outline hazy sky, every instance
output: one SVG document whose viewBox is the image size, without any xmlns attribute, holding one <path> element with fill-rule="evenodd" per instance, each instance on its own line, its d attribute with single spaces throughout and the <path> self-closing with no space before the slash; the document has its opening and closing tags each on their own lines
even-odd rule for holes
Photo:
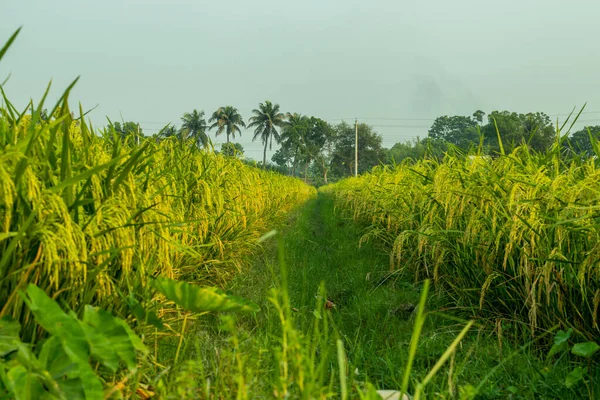
<svg viewBox="0 0 600 400">
<path fill-rule="evenodd" d="M 30 98 L 38 101 L 51 78 L 55 97 L 78 75 L 82 76 L 72 95 L 72 106 L 80 101 L 86 109 L 99 104 L 90 116 L 95 125 L 104 125 L 106 115 L 114 120 L 139 121 L 145 133 L 154 133 L 169 122 L 178 124 L 182 114 L 195 108 L 210 114 L 221 105 L 234 105 L 246 120 L 258 103 L 267 99 L 280 103 L 282 110 L 317 116 L 332 122 L 358 120 L 374 125 L 388 148 L 397 142 L 425 135 L 434 118 L 444 114 L 471 114 L 476 110 L 544 111 L 555 119 L 588 102 L 586 113 L 580 118 L 584 124 L 600 124 L 600 63 L 599 1 L 533 0 L 476 1 L 472 0 L 403 1 L 399 0 L 206 1 L 108 0 L 101 1 L 73 0 L 0 0 L 0 42 L 4 42 L 17 27 L 24 26 L 20 36 L 0 65 L 0 82 L 13 73 L 5 88 L 14 104 L 24 107 Z M 251 142 L 252 132 L 246 131 L 239 140 L 251 157 L 262 158 L 261 143 Z"/>
</svg>

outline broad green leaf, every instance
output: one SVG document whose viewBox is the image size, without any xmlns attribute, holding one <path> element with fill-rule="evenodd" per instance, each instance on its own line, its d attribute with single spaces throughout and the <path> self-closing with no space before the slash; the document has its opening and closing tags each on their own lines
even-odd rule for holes
<svg viewBox="0 0 600 400">
<path fill-rule="evenodd" d="M 115 318 L 115 323 L 121 326 L 127 334 L 131 343 L 135 349 L 145 354 L 150 353 L 139 337 L 127 324 L 126 322 L 120 319 Z"/>
<path fill-rule="evenodd" d="M 6 382 L 3 382 L 15 400 L 34 400 L 41 399 L 44 395 L 46 393 L 41 382 L 22 365 L 18 365 L 10 369 L 6 374 Z"/>
<path fill-rule="evenodd" d="M 77 378 L 72 379 L 63 379 L 58 382 L 62 395 L 67 399 L 86 399 L 81 379 Z"/>
<path fill-rule="evenodd" d="M 16 344 L 20 341 L 19 337 L 20 327 L 19 323 L 11 318 L 6 316 L 0 319 L 0 357 L 4 356 L 18 349 Z"/>
<path fill-rule="evenodd" d="M 96 336 L 86 331 L 80 321 L 62 311 L 56 302 L 49 298 L 44 291 L 29 283 L 26 292 L 22 296 L 39 324 L 52 335 L 58 337 L 65 353 L 75 366 L 69 378 L 79 378 L 86 400 L 99 400 L 104 398 L 102 384 L 89 364 L 90 346 L 88 339 Z"/>
<path fill-rule="evenodd" d="M 76 364 L 71 361 L 71 360 L 64 351 L 60 341 L 57 336 L 53 336 L 44 342 L 39 355 L 38 358 L 43 368 L 45 368 L 55 380 L 63 377 L 77 368 Z"/>
<path fill-rule="evenodd" d="M 54 398 L 67 400 L 69 398 L 61 392 L 59 384 L 49 371 L 45 367 L 45 366 L 34 354 L 28 345 L 18 342 L 18 351 L 16 361 L 27 370 L 31 377 L 35 377 L 43 387 L 45 396 L 40 398 Z M 53 336 L 49 341 L 53 338 L 55 338 L 59 346 L 61 346 L 60 341 Z"/>
<path fill-rule="evenodd" d="M 68 347 L 63 347 L 66 353 L 76 365 L 77 369 L 69 375 L 73 378 L 79 378 L 86 400 L 103 400 L 104 396 L 102 384 L 89 364 L 87 360 L 84 361 L 78 358 L 77 355 L 73 354 L 72 348 Z"/>
<path fill-rule="evenodd" d="M 87 362 L 89 355 L 89 345 L 85 333 L 77 320 L 63 312 L 56 302 L 47 296 L 46 293 L 35 285 L 29 284 L 26 291 L 26 296 L 22 296 L 35 317 L 37 322 L 47 331 L 51 334 L 60 338 L 65 351 L 71 358 L 76 357 L 80 360 Z"/>
<path fill-rule="evenodd" d="M 106 334 L 107 327 L 101 325 L 97 326 L 91 326 L 87 324 L 86 318 L 86 314 L 84 314 L 84 322 L 78 321 L 85 335 L 90 348 L 90 352 L 93 358 L 99 361 L 114 373 L 118 370 L 120 357 L 119 350 L 120 346 L 117 342 L 117 336 L 115 335 Z M 86 306 L 86 311 L 87 311 L 90 306 Z"/>
<path fill-rule="evenodd" d="M 598 344 L 594 342 L 586 342 L 584 343 L 579 343 L 574 345 L 571 352 L 575 355 L 583 357 L 588 358 L 592 357 L 600 348 Z"/>
<path fill-rule="evenodd" d="M 549 358 L 560 352 L 564 351 L 567 348 L 568 340 L 571 336 L 573 329 L 570 328 L 567 332 L 560 330 L 557 333 L 554 338 L 554 344 L 548 353 L 547 358 Z"/>
<path fill-rule="evenodd" d="M 237 296 L 231 296 L 214 287 L 200 287 L 186 283 L 164 278 L 159 278 L 151 281 L 151 285 L 167 298 L 183 308 L 190 311 L 196 312 L 219 311 L 231 311 L 254 312 L 261 310 L 257 304 Z"/>
<path fill-rule="evenodd" d="M 130 371 L 136 370 L 136 348 L 143 352 L 147 352 L 146 348 L 138 337 L 134 334 L 133 340 L 126 328 L 126 324 L 121 321 L 108 312 L 88 305 L 84 311 L 84 322 L 101 336 L 105 337 L 112 351 L 115 352 L 116 362 L 113 366 L 115 372 L 118 365 L 119 358 L 125 363 Z M 92 342 L 92 350 L 94 350 L 94 345 Z"/>
<path fill-rule="evenodd" d="M 567 346 L 567 344 L 566 343 L 562 343 L 560 344 L 554 344 L 549 351 L 547 355 L 547 359 L 548 359 L 555 355 L 564 351 Z"/>
<path fill-rule="evenodd" d="M 561 344 L 566 343 L 571 336 L 573 329 L 571 328 L 566 332 L 565 332 L 561 330 L 558 331 L 554 338 L 554 343 L 557 344 Z"/>
<path fill-rule="evenodd" d="M 583 379 L 584 373 L 585 375 L 586 370 L 581 367 L 577 367 L 566 376 L 565 381 L 565 385 L 567 388 L 571 388 Z"/>
<path fill-rule="evenodd" d="M 43 367 L 48 371 L 49 377 L 58 388 L 58 390 L 64 399 L 72 399 L 95 398 L 93 397 L 86 397 L 86 392 L 92 396 L 97 396 L 101 393 L 102 385 L 89 365 L 73 359 L 66 353 L 61 342 L 56 336 L 53 336 L 43 344 L 39 357 L 39 360 Z"/>
</svg>

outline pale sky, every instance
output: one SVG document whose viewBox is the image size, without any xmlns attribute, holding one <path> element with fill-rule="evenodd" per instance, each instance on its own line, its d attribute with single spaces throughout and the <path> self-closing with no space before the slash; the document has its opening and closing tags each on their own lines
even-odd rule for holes
<svg viewBox="0 0 600 400">
<path fill-rule="evenodd" d="M 267 99 L 280 104 L 282 110 L 320 117 L 334 123 L 342 119 L 370 123 L 383 136 L 384 147 L 419 136 L 424 137 L 434 118 L 441 115 L 470 115 L 476 110 L 542 111 L 560 120 L 575 107 L 588 103 L 580 125 L 600 124 L 600 64 L 598 19 L 600 3 L 594 0 L 505 0 L 501 2 L 466 0 L 405 1 L 397 0 L 208 1 L 108 0 L 101 1 L 75 0 L 0 0 L 0 43 L 4 43 L 17 27 L 24 26 L 21 34 L 0 65 L 0 83 L 9 73 L 13 75 L 4 88 L 12 102 L 23 108 L 30 98 L 39 100 L 50 78 L 53 82 L 52 101 L 77 75 L 82 75 L 70 99 L 73 107 L 80 101 L 86 109 L 99 105 L 89 116 L 95 125 L 104 125 L 108 115 L 112 120 L 139 121 L 145 133 L 152 134 L 171 121 L 178 126 L 182 114 L 195 108 L 209 115 L 221 105 L 236 106 L 246 121 L 258 103 Z M 262 143 L 251 141 L 252 133 L 246 130 L 239 139 L 249 156 L 262 160 Z M 225 135 L 215 140 L 215 144 L 225 142 Z"/>
</svg>

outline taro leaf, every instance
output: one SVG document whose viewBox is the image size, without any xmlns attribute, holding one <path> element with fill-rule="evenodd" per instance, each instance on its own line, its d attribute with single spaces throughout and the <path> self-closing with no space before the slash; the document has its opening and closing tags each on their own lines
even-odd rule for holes
<svg viewBox="0 0 600 400">
<path fill-rule="evenodd" d="M 584 343 L 579 343 L 574 345 L 571 352 L 575 355 L 583 357 L 588 358 L 592 357 L 600 348 L 598 344 L 594 342 L 586 342 Z"/>
<path fill-rule="evenodd" d="M 21 293 L 25 301 L 40 325 L 51 334 L 59 339 L 64 352 L 73 363 L 75 367 L 70 375 L 71 378 L 79 378 L 86 400 L 104 399 L 102 384 L 89 364 L 90 347 L 86 333 L 80 321 L 64 313 L 55 301 L 48 297 L 44 291 L 34 285 L 29 284 L 25 294 Z"/>
<path fill-rule="evenodd" d="M 83 362 L 79 360 L 75 360 L 77 364 L 77 371 L 70 376 L 76 379 L 78 378 L 80 382 L 79 387 L 82 388 L 86 400 L 104 400 L 104 394 L 102 385 L 94 371 L 87 362 Z M 70 393 L 74 386 L 69 382 L 67 382 L 67 389 Z"/>
<path fill-rule="evenodd" d="M 83 321 L 94 330 L 107 339 L 112 349 L 127 366 L 130 371 L 135 371 L 136 367 L 136 349 L 147 354 L 147 350 L 139 338 L 130 329 L 124 322 L 106 311 L 87 305 L 85 307 Z"/>
<path fill-rule="evenodd" d="M 63 378 L 69 374 L 75 369 L 78 368 L 76 366 L 65 353 L 58 337 L 53 336 L 46 340 L 43 344 L 38 358 L 43 368 L 45 368 L 51 375 L 54 380 Z"/>
<path fill-rule="evenodd" d="M 558 331 L 554 338 L 554 343 L 557 344 L 562 344 L 568 341 L 568 340 L 571 336 L 573 329 L 571 328 L 566 332 L 565 332 L 561 330 Z"/>
<path fill-rule="evenodd" d="M 183 282 L 173 280 L 164 278 L 159 278 L 151 281 L 151 285 L 167 298 L 188 311 L 198 312 L 217 311 L 231 311 L 254 312 L 261 310 L 257 304 L 240 297 L 228 295 L 217 288 L 213 287 L 200 287 Z"/>
<path fill-rule="evenodd" d="M 25 368 L 30 376 L 28 379 L 35 379 L 43 386 L 44 392 L 47 396 L 40 398 L 55 398 L 65 400 L 72 398 L 66 395 L 61 389 L 61 380 L 57 381 L 50 371 L 45 367 L 45 363 L 36 358 L 28 345 L 18 342 L 18 351 L 17 360 L 21 366 Z M 46 347 L 49 342 L 51 347 L 54 342 L 62 351 L 62 346 L 58 338 L 53 336 L 45 342 L 42 348 Z M 36 399 L 40 397 L 32 397 Z"/>
<path fill-rule="evenodd" d="M 71 379 L 65 379 L 58 381 L 60 387 L 61 393 L 66 399 L 87 399 L 84 392 L 81 379 L 77 378 Z"/>
<path fill-rule="evenodd" d="M 93 358 L 101 362 L 105 366 L 110 369 L 113 373 L 117 372 L 119 365 L 119 359 L 120 359 L 117 347 L 113 341 L 115 338 L 105 334 L 105 333 L 100 326 L 90 326 L 85 319 L 86 315 L 84 312 L 84 321 L 78 321 L 86 336 L 90 348 L 90 352 Z M 86 312 L 88 306 L 86 306 Z"/>
<path fill-rule="evenodd" d="M 20 329 L 20 325 L 17 321 L 12 319 L 11 317 L 6 316 L 0 319 L 0 358 L 18 349 L 16 343 L 20 342 L 19 335 Z"/>
<path fill-rule="evenodd" d="M 564 351 L 567 345 L 568 340 L 571 336 L 573 329 L 570 328 L 567 332 L 560 330 L 557 333 L 554 338 L 554 344 L 550 350 L 548 354 L 547 359 L 558 353 Z"/>
<path fill-rule="evenodd" d="M 47 296 L 46 293 L 35 285 L 29 284 L 26 291 L 26 295 L 23 296 L 24 300 L 40 325 L 53 336 L 57 336 L 60 340 L 66 353 L 72 360 L 74 356 L 79 360 L 87 362 L 89 355 L 89 347 L 85 333 L 77 320 L 63 312 L 56 302 Z"/>
<path fill-rule="evenodd" d="M 19 365 L 9 369 L 4 377 L 5 381 L 4 383 L 9 392 L 14 398 L 16 400 L 26 400 L 41 399 L 46 393 L 42 384 L 36 377 L 35 374 L 30 373 L 24 366 Z"/>
<path fill-rule="evenodd" d="M 565 385 L 567 388 L 571 388 L 575 385 L 581 380 L 582 380 L 586 370 L 581 367 L 577 367 L 566 376 L 565 381 Z"/>
</svg>

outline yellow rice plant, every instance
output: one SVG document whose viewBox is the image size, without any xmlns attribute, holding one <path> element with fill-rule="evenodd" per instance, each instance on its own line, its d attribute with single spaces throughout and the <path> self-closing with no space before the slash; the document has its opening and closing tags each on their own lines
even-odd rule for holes
<svg viewBox="0 0 600 400">
<path fill-rule="evenodd" d="M 530 328 L 531 333 L 560 324 L 573 327 L 591 339 L 599 337 L 598 318 L 600 299 L 600 171 L 595 158 L 563 160 L 556 150 L 547 154 L 533 154 L 523 145 L 508 155 L 493 159 L 482 156 L 467 157 L 447 155 L 442 161 L 426 160 L 408 161 L 393 168 L 376 167 L 371 173 L 341 181 L 322 190 L 336 197 L 336 209 L 349 212 L 352 217 L 369 227 L 362 240 L 376 240 L 385 244 L 390 253 L 391 269 L 407 269 L 419 280 L 431 276 L 439 289 L 445 289 L 464 304 L 481 309 L 484 315 L 492 315 L 524 321 Z"/>
<path fill-rule="evenodd" d="M 10 103 L 0 111 L 0 315 L 11 315 L 21 321 L 26 337 L 33 335 L 33 323 L 17 292 L 29 283 L 34 283 L 77 313 L 83 305 L 91 303 L 125 315 L 123 296 L 143 292 L 147 278 L 159 275 L 206 284 L 221 284 L 247 265 L 252 252 L 256 250 L 258 237 L 294 208 L 315 194 L 315 189 L 296 179 L 248 166 L 238 159 L 199 149 L 189 143 L 171 139 L 159 141 L 147 137 L 137 144 L 108 130 L 98 135 L 84 121 L 83 114 L 75 120 L 69 111 L 65 96 L 49 121 L 40 119 L 41 105 L 19 114 Z"/>
</svg>

